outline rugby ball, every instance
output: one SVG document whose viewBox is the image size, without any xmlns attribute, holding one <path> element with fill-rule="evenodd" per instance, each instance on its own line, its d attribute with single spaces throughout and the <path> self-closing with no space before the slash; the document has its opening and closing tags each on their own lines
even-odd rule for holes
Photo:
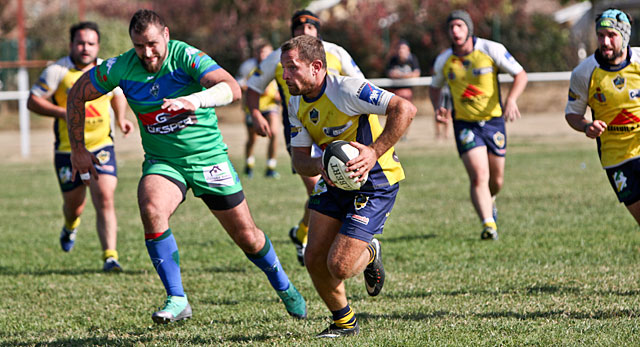
<svg viewBox="0 0 640 347">
<path fill-rule="evenodd" d="M 351 145 L 346 141 L 339 140 L 331 143 L 326 147 L 323 153 L 322 160 L 324 168 L 329 178 L 334 184 L 338 188 L 349 191 L 355 190 L 359 190 L 366 181 L 367 179 L 367 175 L 361 183 L 356 181 L 358 177 L 350 178 L 349 176 L 353 173 L 345 171 L 347 168 L 346 163 L 359 155 L 359 150 Z"/>
</svg>

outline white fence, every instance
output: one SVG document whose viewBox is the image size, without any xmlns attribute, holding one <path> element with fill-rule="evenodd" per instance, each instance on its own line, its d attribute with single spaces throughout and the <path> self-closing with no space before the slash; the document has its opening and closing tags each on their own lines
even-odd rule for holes
<svg viewBox="0 0 640 347">
<path fill-rule="evenodd" d="M 30 151 L 29 112 L 26 105 L 29 94 L 29 86 L 28 76 L 26 68 L 20 68 L 18 72 L 18 91 L 0 91 L 0 101 L 9 100 L 19 100 L 19 112 L 21 143 L 21 153 L 24 158 L 29 157 Z M 372 83 L 380 87 L 386 88 L 391 87 L 406 87 L 429 86 L 432 78 L 430 76 L 396 80 L 385 78 L 369 79 Z M 571 72 L 545 72 L 541 73 L 527 73 L 529 82 L 541 82 L 568 81 L 570 77 Z M 509 74 L 499 74 L 499 81 L 503 83 L 508 83 L 514 80 Z"/>
</svg>

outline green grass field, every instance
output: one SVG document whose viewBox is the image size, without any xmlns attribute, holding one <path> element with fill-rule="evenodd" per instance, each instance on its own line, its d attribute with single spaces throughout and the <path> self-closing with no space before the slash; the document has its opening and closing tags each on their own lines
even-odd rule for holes
<svg viewBox="0 0 640 347">
<path fill-rule="evenodd" d="M 362 334 L 347 341 L 317 341 L 313 336 L 328 325 L 330 315 L 317 295 L 305 270 L 296 263 L 294 247 L 288 241 L 287 230 L 298 220 L 304 198 L 299 178 L 286 174 L 279 181 L 267 181 L 260 177 L 244 182 L 246 195 L 257 223 L 270 236 L 290 277 L 308 300 L 309 318 L 302 322 L 290 319 L 262 273 L 235 247 L 202 202 L 190 195 L 171 220 L 180 249 L 184 284 L 195 312 L 192 320 L 168 326 L 154 326 L 149 316 L 163 302 L 165 293 L 146 253 L 136 202 L 136 187 L 139 177 L 139 160 L 120 160 L 120 181 L 116 196 L 119 221 L 118 249 L 125 272 L 119 275 L 103 274 L 92 206 L 87 207 L 74 251 L 66 255 L 59 249 L 58 236 L 62 221 L 61 201 L 51 164 L 3 164 L 3 186 L 0 203 L 0 345 L 15 346 L 48 345 L 98 345 L 107 346 L 150 345 L 343 345 L 574 345 L 639 345 L 640 287 L 638 265 L 640 258 L 640 234 L 634 220 L 616 199 L 597 160 L 593 143 L 533 143 L 514 139 L 510 144 L 505 187 L 498 199 L 500 241 L 480 242 L 480 227 L 468 197 L 467 179 L 456 153 L 451 148 L 417 148 L 401 144 L 397 147 L 407 175 L 382 239 L 387 281 L 381 295 L 371 299 L 366 293 L 361 275 L 346 282 L 350 301 L 360 320 Z M 279 171 L 288 172 L 284 157 Z"/>
</svg>

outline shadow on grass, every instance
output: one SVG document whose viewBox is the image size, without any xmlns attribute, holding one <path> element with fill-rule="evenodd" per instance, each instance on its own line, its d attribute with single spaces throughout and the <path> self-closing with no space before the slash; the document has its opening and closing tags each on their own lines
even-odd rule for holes
<svg viewBox="0 0 640 347">
<path fill-rule="evenodd" d="M 419 290 L 421 289 L 410 291 L 389 291 L 383 294 L 386 298 L 399 299 L 421 298 L 430 297 L 436 295 L 453 296 L 476 295 L 498 295 L 518 293 L 537 294 L 559 294 L 566 293 L 577 294 L 582 291 L 576 287 L 566 287 L 550 285 L 542 285 L 540 286 L 536 286 L 521 288 L 505 288 L 498 290 L 476 289 L 462 289 L 447 291 L 433 291 Z M 637 291 L 629 292 L 604 292 L 601 294 L 632 295 L 638 294 Z M 366 295 L 361 297 L 357 299 L 366 299 Z"/>
<path fill-rule="evenodd" d="M 102 269 L 97 268 L 85 269 L 87 268 L 65 269 L 52 269 L 30 270 L 17 269 L 6 267 L 0 267 L 0 276 L 4 275 L 11 276 L 23 275 L 32 276 L 46 276 L 55 275 L 72 276 L 92 274 L 97 274 L 119 276 L 139 275 L 147 273 L 149 271 L 139 270 L 132 271 L 126 269 L 122 272 L 118 273 L 106 273 L 102 271 Z"/>
<path fill-rule="evenodd" d="M 619 318 L 636 318 L 640 317 L 640 310 L 618 309 L 611 310 L 579 311 L 569 311 L 559 310 L 524 312 L 502 311 L 462 314 L 442 310 L 430 312 L 408 312 L 385 314 L 371 314 L 364 312 L 358 312 L 358 319 L 365 324 L 369 320 L 375 321 L 381 319 L 387 319 L 411 321 L 420 321 L 426 319 L 451 318 L 455 319 L 484 318 L 494 319 L 505 318 L 514 318 L 520 320 L 551 319 L 554 318 L 586 320 L 592 319 L 595 320 L 603 320 Z"/>
<path fill-rule="evenodd" d="M 408 241 L 421 240 L 429 239 L 431 238 L 435 238 L 438 236 L 435 234 L 417 234 L 413 235 L 391 236 L 388 237 L 386 236 L 381 237 L 381 243 L 404 243 Z"/>
</svg>

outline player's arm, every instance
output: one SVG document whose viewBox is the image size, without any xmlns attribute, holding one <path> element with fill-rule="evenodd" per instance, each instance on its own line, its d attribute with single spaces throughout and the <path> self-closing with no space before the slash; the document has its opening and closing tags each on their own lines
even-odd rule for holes
<svg viewBox="0 0 640 347">
<path fill-rule="evenodd" d="M 260 94 L 251 88 L 248 88 L 246 95 L 246 101 L 250 114 L 253 119 L 253 125 L 254 129 L 258 135 L 263 136 L 272 137 L 273 135 L 268 120 L 264 117 L 259 109 L 259 104 Z"/>
<path fill-rule="evenodd" d="M 98 174 L 93 164 L 99 163 L 96 157 L 86 149 L 85 144 L 84 132 L 85 124 L 85 102 L 92 100 L 104 95 L 94 87 L 87 72 L 78 79 L 69 92 L 67 102 L 67 115 L 66 117 L 68 134 L 71 148 L 72 178 L 79 172 L 85 184 L 89 184 L 89 179 L 82 176 L 88 173 L 95 179 L 98 179 Z"/>
<path fill-rule="evenodd" d="M 321 157 L 311 157 L 311 147 L 291 147 L 292 157 L 292 162 L 295 169 L 300 175 L 312 177 L 319 175 L 323 172 L 323 168 L 322 161 Z"/>
<path fill-rule="evenodd" d="M 593 122 L 589 122 L 583 115 L 572 113 L 565 114 L 565 118 L 568 124 L 575 130 L 580 132 L 584 132 L 587 137 L 592 138 L 596 138 L 602 135 L 602 134 L 606 129 L 607 125 L 604 121 L 600 120 L 594 120 Z"/>
<path fill-rule="evenodd" d="M 207 108 L 223 106 L 227 105 L 241 98 L 241 89 L 237 82 L 232 75 L 222 68 L 218 68 L 205 74 L 200 80 L 200 84 L 207 89 L 186 96 L 173 99 L 164 99 L 164 102 L 160 108 L 170 111 L 176 111 L 182 109 L 190 111 L 194 111 L 199 108 Z"/>
<path fill-rule="evenodd" d="M 430 100 L 434 109 L 434 112 L 436 120 L 441 123 L 447 123 L 449 118 L 447 116 L 447 109 L 440 104 L 442 88 L 436 87 L 432 85 L 429 88 L 429 94 Z"/>
<path fill-rule="evenodd" d="M 362 177 L 371 170 L 379 158 L 398 142 L 400 138 L 404 135 L 416 114 L 417 108 L 410 102 L 403 98 L 394 95 L 390 100 L 386 111 L 387 119 L 383 130 L 379 137 L 369 146 L 352 141 L 351 145 L 357 148 L 360 152 L 359 156 L 346 163 L 348 167 L 347 171 L 358 171 L 352 175 L 352 177 L 358 176 Z"/>
<path fill-rule="evenodd" d="M 506 120 L 513 121 L 521 117 L 518 107 L 516 102 L 518 98 L 524 90 L 527 84 L 528 79 L 525 71 L 522 70 L 514 76 L 514 80 L 512 86 L 506 99 L 504 110 L 503 114 Z"/>
<path fill-rule="evenodd" d="M 115 93 L 111 101 L 111 105 L 115 115 L 116 121 L 118 126 L 125 136 L 125 137 L 132 131 L 134 127 L 133 123 L 126 118 L 127 104 L 126 98 L 123 93 L 119 92 L 120 93 Z"/>
<path fill-rule="evenodd" d="M 66 117 L 66 108 L 56 105 L 46 98 L 30 93 L 29 97 L 27 101 L 27 108 L 32 111 L 40 115 L 63 119 Z"/>
</svg>

